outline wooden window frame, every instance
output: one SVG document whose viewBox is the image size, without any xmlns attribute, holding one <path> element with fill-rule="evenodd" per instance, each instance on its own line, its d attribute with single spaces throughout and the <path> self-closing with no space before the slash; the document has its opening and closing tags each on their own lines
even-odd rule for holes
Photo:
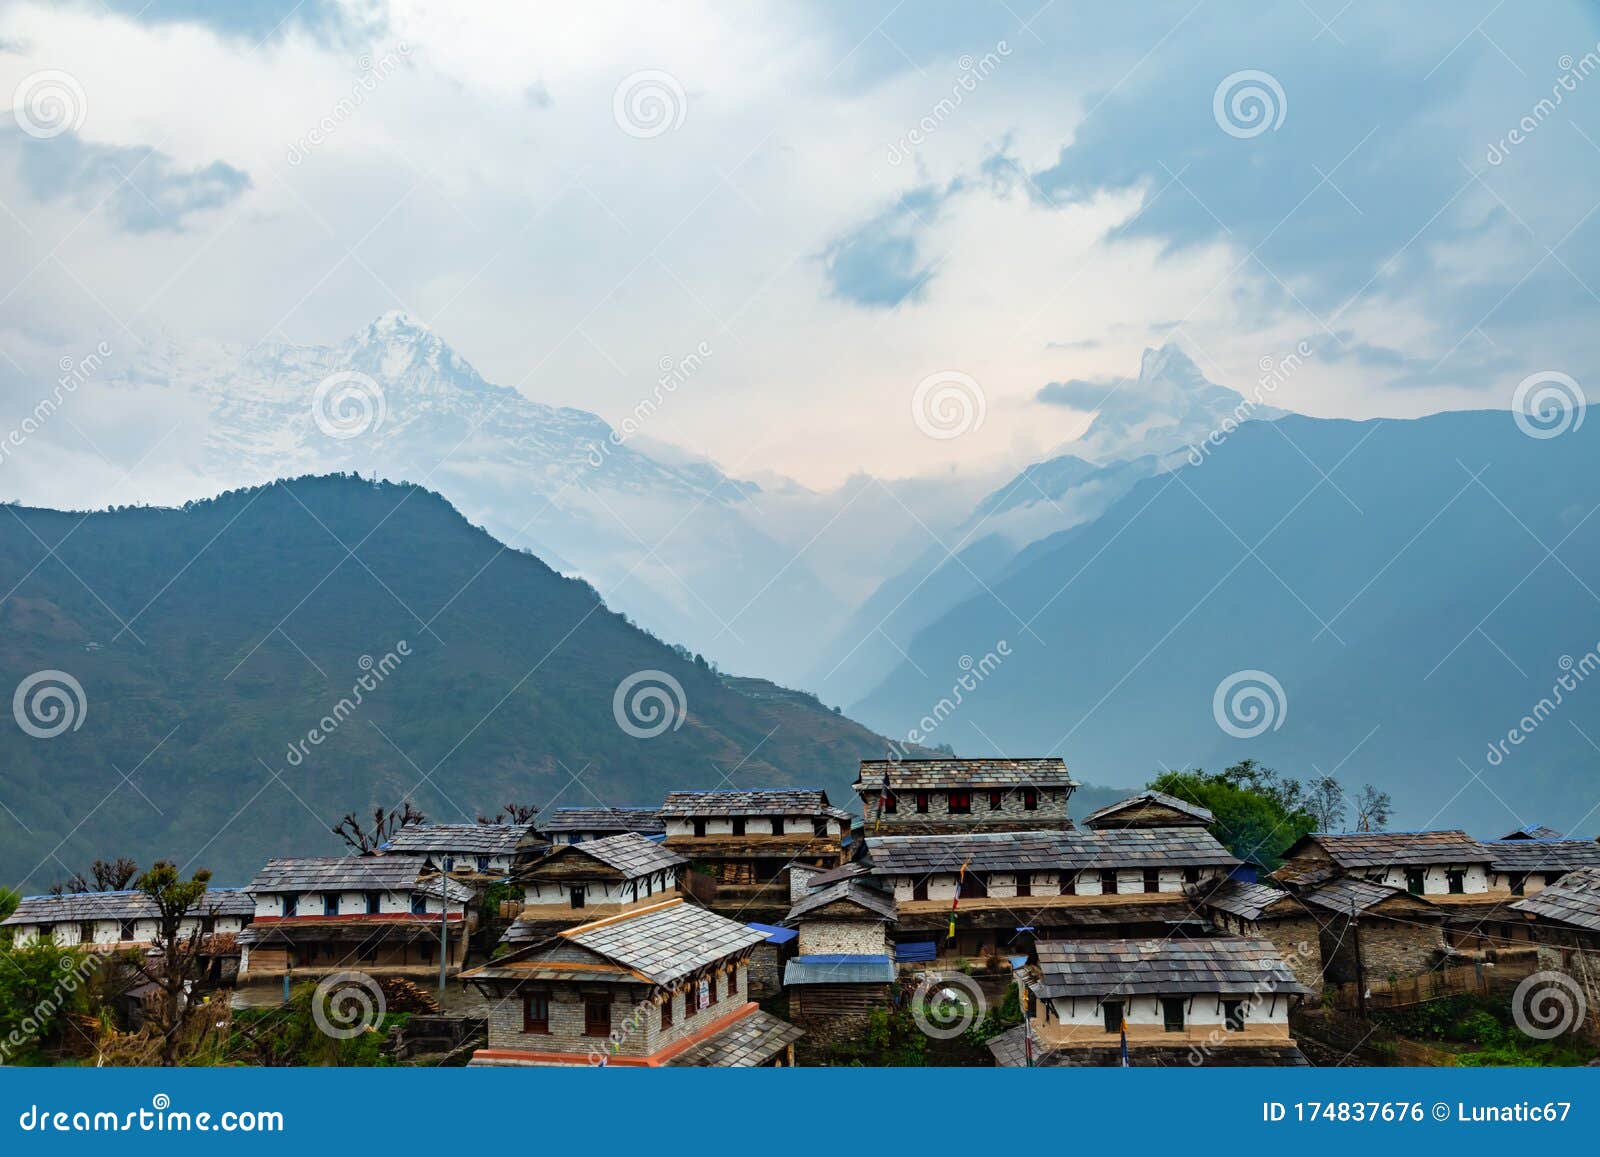
<svg viewBox="0 0 1600 1157">
<path fill-rule="evenodd" d="M 1114 895 L 1119 893 L 1119 875 L 1116 869 L 1099 869 L 1101 895 Z"/>
<path fill-rule="evenodd" d="M 1101 1009 L 1106 1033 L 1121 1033 L 1121 1024 L 1125 1016 L 1125 1002 L 1118 1000 L 1101 1001 Z"/>
<path fill-rule="evenodd" d="M 523 993 L 523 1034 L 549 1035 L 550 1031 L 550 991 L 541 989 Z M 543 1018 L 534 1015 L 535 1002 L 542 1002 Z"/>
<path fill-rule="evenodd" d="M 674 1015 L 673 1010 L 674 998 L 672 993 L 668 991 L 661 1005 L 661 1019 L 660 1026 L 662 1030 L 670 1029 L 674 1022 Z"/>
<path fill-rule="evenodd" d="M 1161 997 L 1161 1003 L 1163 1031 L 1171 1033 L 1176 1032 L 1184 1032 L 1186 1028 L 1186 1018 L 1185 997 Z"/>
<path fill-rule="evenodd" d="M 588 1037 L 609 1037 L 612 1030 L 612 999 L 608 996 L 583 996 L 584 1014 L 583 1036 Z M 601 1029 L 598 1019 L 592 1016 L 594 1010 L 602 1005 L 605 1011 L 605 1021 Z"/>
<path fill-rule="evenodd" d="M 1248 1007 L 1246 1001 L 1224 999 L 1222 1003 L 1223 1007 L 1224 1031 L 1232 1033 L 1242 1032 L 1246 1030 L 1248 1019 Z"/>
<path fill-rule="evenodd" d="M 914 879 L 912 883 L 912 897 L 913 901 L 924 901 L 929 899 L 928 890 L 928 878 L 925 876 Z"/>
<path fill-rule="evenodd" d="M 1063 871 L 1059 877 L 1059 894 L 1063 896 L 1077 895 L 1077 879 L 1078 873 L 1074 871 Z"/>
<path fill-rule="evenodd" d="M 1015 877 L 1016 897 L 1032 897 L 1032 872 L 1018 872 Z"/>
<path fill-rule="evenodd" d="M 918 814 L 928 814 L 930 803 L 930 793 L 927 791 L 918 791 L 915 793 L 916 799 L 916 810 Z"/>
<path fill-rule="evenodd" d="M 732 817 L 731 823 L 732 835 L 737 836 L 744 836 L 746 833 L 746 818 L 742 816 Z"/>
<path fill-rule="evenodd" d="M 1031 811 L 1037 810 L 1038 804 L 1038 792 L 1036 788 L 1023 788 L 1023 804 L 1024 810 Z"/>
<path fill-rule="evenodd" d="M 1160 892 L 1160 868 L 1145 868 L 1142 873 L 1143 877 L 1143 891 L 1147 894 Z"/>
<path fill-rule="evenodd" d="M 988 793 L 988 807 L 990 811 L 998 811 L 1003 809 L 1003 791 L 991 790 Z"/>
<path fill-rule="evenodd" d="M 970 791 L 952 791 L 947 793 L 947 813 L 964 815 L 971 814 L 972 804 Z"/>
<path fill-rule="evenodd" d="M 771 819 L 771 834 L 774 836 L 781 836 L 786 834 L 785 816 L 773 816 Z"/>
<path fill-rule="evenodd" d="M 691 820 L 693 835 L 697 838 L 705 838 L 707 830 L 707 826 L 705 818 L 694 818 Z"/>
</svg>

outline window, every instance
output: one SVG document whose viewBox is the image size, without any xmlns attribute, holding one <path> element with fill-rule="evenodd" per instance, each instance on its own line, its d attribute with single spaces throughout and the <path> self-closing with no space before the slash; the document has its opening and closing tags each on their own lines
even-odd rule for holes
<svg viewBox="0 0 1600 1157">
<path fill-rule="evenodd" d="M 739 992 L 739 975 L 737 965 L 728 973 L 728 993 L 731 998 Z"/>
<path fill-rule="evenodd" d="M 1182 879 L 1185 884 L 1195 884 L 1199 882 L 1199 867 L 1185 867 L 1182 872 Z"/>
<path fill-rule="evenodd" d="M 914 879 L 912 887 L 912 900 L 925 900 L 929 899 L 928 892 L 928 879 L 925 877 Z"/>
<path fill-rule="evenodd" d="M 1406 870 L 1407 889 L 1411 894 L 1422 895 L 1424 892 L 1425 870 L 1420 868 L 1411 868 Z"/>
<path fill-rule="evenodd" d="M 479 873 L 488 873 L 490 870 L 490 856 L 478 856 L 476 860 L 476 868 Z"/>
<path fill-rule="evenodd" d="M 426 915 L 426 897 L 420 893 L 412 893 L 410 901 L 410 910 L 413 915 Z"/>
<path fill-rule="evenodd" d="M 962 792 L 949 792 L 947 799 L 947 809 L 950 814 L 971 814 L 971 792 Z"/>
<path fill-rule="evenodd" d="M 1465 890 L 1465 871 L 1458 869 L 1451 869 L 1446 872 L 1448 890 L 1449 894 L 1463 894 Z"/>
<path fill-rule="evenodd" d="M 584 1035 L 606 1037 L 611 1033 L 611 1003 L 608 996 L 585 996 L 584 1001 Z"/>
<path fill-rule="evenodd" d="M 1035 993 L 1029 988 L 1026 993 L 1026 1016 L 1030 1019 L 1034 1018 L 1037 1014 L 1037 999 Z"/>
<path fill-rule="evenodd" d="M 785 834 L 785 821 L 783 816 L 776 816 L 771 818 L 771 834 L 775 836 L 780 836 Z"/>
<path fill-rule="evenodd" d="M 1519 896 L 1524 895 L 1527 876 L 1526 873 L 1511 873 L 1509 879 L 1509 886 L 1511 894 Z"/>
<path fill-rule="evenodd" d="M 448 855 L 443 858 L 443 871 L 448 872 L 453 871 L 455 867 L 455 857 Z"/>
<path fill-rule="evenodd" d="M 988 792 L 988 806 L 990 811 L 996 811 L 1001 810 L 1002 806 L 1003 795 L 1002 791 L 992 790 Z"/>
<path fill-rule="evenodd" d="M 1143 870 L 1143 891 L 1147 893 L 1155 893 L 1160 891 L 1160 876 L 1159 869 L 1147 868 Z"/>
<path fill-rule="evenodd" d="M 570 905 L 572 909 L 583 909 L 586 905 L 586 898 L 585 889 L 581 887 L 576 887 L 569 889 Z"/>
<path fill-rule="evenodd" d="M 700 1007 L 698 989 L 697 984 L 691 981 L 685 988 L 685 1017 L 691 1016 L 698 1012 Z"/>
<path fill-rule="evenodd" d="M 381 913 L 381 893 L 375 892 L 370 892 L 365 894 L 365 910 L 367 915 L 377 915 Z"/>
<path fill-rule="evenodd" d="M 960 889 L 963 896 L 974 898 L 984 898 L 988 897 L 987 884 L 987 878 L 981 874 L 969 870 L 960 884 Z"/>
<path fill-rule="evenodd" d="M 706 836 L 706 821 L 702 818 L 697 818 L 692 821 L 694 837 L 703 838 Z"/>
<path fill-rule="evenodd" d="M 339 899 L 338 894 L 325 894 L 323 898 L 323 915 L 326 917 L 335 917 L 340 914 Z"/>
<path fill-rule="evenodd" d="M 1030 811 L 1037 809 L 1038 801 L 1038 794 L 1037 789 L 1031 788 L 1025 788 L 1023 791 L 1023 801 L 1024 809 Z"/>
<path fill-rule="evenodd" d="M 549 995 L 547 991 L 540 990 L 526 993 L 523 1000 L 524 1021 L 523 1032 L 528 1033 L 548 1034 L 550 1030 L 549 1023 Z"/>
<path fill-rule="evenodd" d="M 1101 1006 L 1104 1020 L 1105 1031 L 1109 1033 L 1120 1033 L 1123 1019 L 1123 1001 L 1104 1001 Z"/>
<path fill-rule="evenodd" d="M 718 1002 L 718 983 L 716 974 L 714 972 L 709 974 L 705 982 L 706 988 L 706 1004 L 708 1007 Z"/>
<path fill-rule="evenodd" d="M 1059 894 L 1065 896 L 1076 895 L 1077 872 L 1064 872 L 1060 874 Z"/>
<path fill-rule="evenodd" d="M 1225 1030 L 1229 1032 L 1244 1032 L 1246 1017 L 1246 1007 L 1243 1001 L 1235 1000 L 1223 1000 Z"/>
<path fill-rule="evenodd" d="M 661 1006 L 661 1027 L 664 1031 L 673 1025 L 673 1011 L 674 997 L 669 991 L 665 996 Z"/>
<path fill-rule="evenodd" d="M 731 822 L 732 834 L 736 836 L 742 836 L 746 834 L 746 819 L 742 816 L 732 818 Z"/>
<path fill-rule="evenodd" d="M 79 942 L 85 944 L 92 944 L 95 939 L 95 925 L 91 922 L 84 922 L 79 925 Z"/>
<path fill-rule="evenodd" d="M 1099 873 L 1101 892 L 1108 895 L 1116 894 L 1118 890 L 1117 872 L 1113 869 L 1101 869 Z"/>
<path fill-rule="evenodd" d="M 916 794 L 916 809 L 919 814 L 926 814 L 929 809 L 929 793 L 926 791 L 918 791 Z"/>
<path fill-rule="evenodd" d="M 119 941 L 131 941 L 135 939 L 135 925 L 133 920 L 123 920 L 119 922 Z"/>
<path fill-rule="evenodd" d="M 827 817 L 813 817 L 813 835 L 818 838 L 825 838 L 829 836 L 829 826 Z"/>
<path fill-rule="evenodd" d="M 1185 999 L 1172 997 L 1161 999 L 1164 1032 L 1182 1032 L 1184 1028 Z"/>
<path fill-rule="evenodd" d="M 292 918 L 297 916 L 298 906 L 298 895 L 287 895 L 283 897 L 282 905 L 283 909 L 282 914 L 284 918 Z"/>
<path fill-rule="evenodd" d="M 882 809 L 885 814 L 893 814 L 897 812 L 898 808 L 898 801 L 896 796 L 892 793 L 886 793 L 882 798 Z"/>
<path fill-rule="evenodd" d="M 1019 897 L 1027 897 L 1031 896 L 1031 892 L 1032 878 L 1031 873 L 1021 872 L 1016 875 L 1016 895 Z"/>
</svg>

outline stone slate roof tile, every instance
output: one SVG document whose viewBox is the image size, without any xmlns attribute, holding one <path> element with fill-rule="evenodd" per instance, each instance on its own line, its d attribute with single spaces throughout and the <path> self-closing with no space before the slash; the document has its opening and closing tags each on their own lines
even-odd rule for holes
<svg viewBox="0 0 1600 1157">
<path fill-rule="evenodd" d="M 1600 868 L 1589 867 L 1575 870 L 1530 896 L 1509 904 L 1512 909 L 1537 917 L 1600 932 Z"/>
<path fill-rule="evenodd" d="M 574 845 L 569 855 L 587 855 L 620 872 L 629 880 L 688 864 L 687 859 L 656 841 L 648 839 L 634 832 L 626 832 Z"/>
<path fill-rule="evenodd" d="M 682 818 L 694 817 L 824 815 L 850 822 L 852 818 L 849 813 L 831 806 L 825 792 L 820 789 L 770 789 L 695 791 L 669 791 L 659 812 L 663 817 Z"/>
<path fill-rule="evenodd" d="M 786 921 L 795 921 L 807 913 L 839 901 L 849 902 L 872 914 L 892 922 L 897 916 L 897 904 L 894 897 L 879 888 L 859 879 L 843 880 L 802 897 L 790 908 Z"/>
<path fill-rule="evenodd" d="M 1348 916 L 1355 916 L 1395 897 L 1407 897 L 1420 903 L 1428 903 L 1424 898 L 1416 896 L 1400 888 L 1352 877 L 1337 877 L 1310 891 L 1302 893 L 1300 897 L 1304 903 Z"/>
<path fill-rule="evenodd" d="M 892 790 L 984 788 L 1059 787 L 1078 787 L 1061 758 L 1006 759 L 1002 758 L 948 759 L 862 760 L 857 781 L 853 786 L 857 792 L 881 788 L 886 771 Z"/>
<path fill-rule="evenodd" d="M 1528 872 L 1545 873 L 1572 870 L 1585 867 L 1600 867 L 1600 843 L 1578 839 L 1521 838 L 1487 842 L 1483 845 L 1494 855 L 1492 869 L 1497 872 Z"/>
<path fill-rule="evenodd" d="M 155 919 L 159 913 L 153 901 L 142 892 L 127 890 L 110 892 L 92 892 L 24 897 L 10 917 L 0 921 L 0 925 L 49 924 L 81 921 Z M 203 916 L 253 916 L 255 908 L 254 900 L 245 889 L 209 889 L 192 913 Z"/>
<path fill-rule="evenodd" d="M 1038 962 L 1029 986 L 1040 998 L 1079 997 L 1094 999 L 1122 996 L 1155 995 L 1282 993 L 1310 993 L 1296 978 L 1270 940 L 1258 938 L 1217 938 L 1192 940 L 1164 940 L 1042 941 L 1035 946 Z"/>
<path fill-rule="evenodd" d="M 1339 866 L 1346 869 L 1397 866 L 1417 866 L 1447 863 L 1488 863 L 1494 856 L 1480 843 L 1459 829 L 1418 832 L 1315 833 L 1302 838 L 1302 842 L 1311 841 L 1321 846 Z M 1295 848 L 1290 848 L 1286 856 L 1292 858 Z"/>
<path fill-rule="evenodd" d="M 362 856 L 273 858 L 258 872 L 247 889 L 254 893 L 295 893 L 336 890 L 353 892 L 370 891 L 406 892 L 414 888 L 427 860 L 425 855 L 400 853 Z"/>
<path fill-rule="evenodd" d="M 386 851 L 402 853 L 445 853 L 465 855 L 513 855 L 519 843 L 533 825 L 505 824 L 432 824 L 405 826 L 398 831 L 386 846 Z"/>
<path fill-rule="evenodd" d="M 651 807 L 560 807 L 542 814 L 534 826 L 542 833 L 598 831 L 634 831 L 643 834 L 660 834 L 665 830 L 658 808 Z"/>
<path fill-rule="evenodd" d="M 1289 897 L 1289 893 L 1265 884 L 1229 879 L 1214 889 L 1203 898 L 1203 904 L 1249 921 L 1258 921 L 1270 906 Z"/>
<path fill-rule="evenodd" d="M 986 833 L 946 835 L 868 837 L 867 846 L 875 875 L 908 876 L 955 872 L 966 862 L 970 871 L 989 872 L 1076 870 L 1100 868 L 1231 867 L 1240 862 L 1201 826 L 1138 829 Z"/>
<path fill-rule="evenodd" d="M 1565 834 L 1550 827 L 1542 825 L 1528 825 L 1506 834 L 1500 840 L 1535 839 L 1563 839 Z"/>
<path fill-rule="evenodd" d="M 1118 812 L 1142 803 L 1153 802 L 1191 816 L 1201 825 L 1209 825 L 1215 822 L 1215 816 L 1209 809 L 1168 794 L 1152 790 L 1148 790 L 1101 808 L 1088 815 L 1083 821 L 1086 826 L 1111 818 Z"/>
<path fill-rule="evenodd" d="M 763 941 L 764 935 L 741 923 L 677 900 L 563 931 L 559 936 L 644 975 L 656 984 L 667 984 L 715 961 Z"/>
<path fill-rule="evenodd" d="M 668 1067 L 753 1067 L 762 1065 L 804 1035 L 802 1030 L 764 1011 L 756 1011 L 723 1030 L 665 1061 Z"/>
</svg>

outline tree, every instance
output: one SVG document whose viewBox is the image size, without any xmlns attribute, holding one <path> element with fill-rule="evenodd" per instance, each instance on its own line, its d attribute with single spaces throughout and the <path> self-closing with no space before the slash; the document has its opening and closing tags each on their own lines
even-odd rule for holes
<svg viewBox="0 0 1600 1157">
<path fill-rule="evenodd" d="M 1316 831 L 1331 832 L 1342 826 L 1346 812 L 1346 794 L 1339 782 L 1331 776 L 1323 776 L 1310 782 L 1304 808 L 1316 821 Z"/>
<path fill-rule="evenodd" d="M 70 893 L 121 891 L 127 889 L 138 874 L 138 867 L 135 861 L 127 857 L 120 857 L 113 861 L 97 859 L 92 863 L 89 873 L 76 872 L 65 881 L 53 883 L 50 887 L 50 894 L 57 896 Z"/>
<path fill-rule="evenodd" d="M 202 910 L 211 875 L 210 870 L 200 869 L 188 880 L 184 880 L 175 865 L 168 861 L 159 861 L 137 879 L 137 887 L 157 908 L 157 928 L 154 940 L 155 955 L 133 957 L 133 966 L 143 979 L 157 986 L 156 999 L 147 1007 L 146 1020 L 160 1035 L 160 1064 L 169 1067 L 178 1064 L 185 1029 L 200 1007 L 189 1001 L 189 989 L 200 976 L 203 952 L 202 924 L 197 919 L 186 933 L 183 926 L 186 917 L 206 915 Z"/>
<path fill-rule="evenodd" d="M 1371 783 L 1363 786 L 1356 802 L 1358 817 L 1358 830 L 1364 832 L 1381 831 L 1385 829 L 1391 817 L 1391 799 L 1389 793 L 1378 790 Z"/>
<path fill-rule="evenodd" d="M 8 887 L 0 886 L 0 922 L 15 912 L 22 898 L 19 892 Z"/>
<path fill-rule="evenodd" d="M 1300 837 L 1315 829 L 1315 821 L 1302 805 L 1302 788 L 1298 781 L 1281 778 L 1277 772 L 1248 759 L 1219 772 L 1208 773 L 1201 769 L 1165 772 L 1150 784 L 1151 788 L 1207 808 L 1216 817 L 1209 829 L 1215 838 L 1239 858 L 1271 870 L 1281 865 L 1281 853 Z"/>
<path fill-rule="evenodd" d="M 99 960 L 80 948 L 64 949 L 46 941 L 22 947 L 0 947 L 0 1063 L 15 1063 L 18 1051 L 59 1037 L 70 1015 L 86 1010 L 88 979 Z"/>
<path fill-rule="evenodd" d="M 535 805 L 527 804 L 508 803 L 492 818 L 480 814 L 477 818 L 477 823 L 481 825 L 512 825 L 525 826 L 532 823 L 540 810 Z"/>
<path fill-rule="evenodd" d="M 405 826 L 420 825 L 426 822 L 426 816 L 414 808 L 410 800 L 405 800 L 401 809 L 394 809 L 387 812 L 381 807 L 374 809 L 372 829 L 364 830 L 352 811 L 330 830 L 338 835 L 356 852 L 363 855 L 370 854 L 392 839 L 395 833 Z"/>
</svg>

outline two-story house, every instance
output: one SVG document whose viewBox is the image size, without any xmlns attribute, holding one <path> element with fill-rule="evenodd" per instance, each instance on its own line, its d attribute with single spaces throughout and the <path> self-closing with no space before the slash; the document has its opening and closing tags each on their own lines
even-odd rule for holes
<svg viewBox="0 0 1600 1157">
<path fill-rule="evenodd" d="M 573 806 L 551 809 L 542 813 L 536 823 L 537 830 L 553 844 L 569 844 L 631 832 L 644 836 L 665 834 L 665 826 L 657 807 L 639 807 Z"/>
<path fill-rule="evenodd" d="M 382 850 L 386 853 L 423 854 L 432 866 L 466 883 L 480 885 L 504 879 L 509 875 L 518 856 L 535 853 L 543 841 L 535 836 L 532 824 L 426 824 L 401 827 Z"/>
<path fill-rule="evenodd" d="M 1121 1064 L 1124 1040 L 1131 1066 L 1231 1066 L 1302 1065 L 1306 1063 L 1290 1033 L 1289 1012 L 1309 993 L 1268 940 L 1218 937 L 1203 939 L 1041 941 L 1037 946 L 1037 963 L 1024 966 L 1017 975 L 1025 990 L 1025 1023 L 998 1036 L 988 1045 L 1000 1066 L 1115 1066 Z"/>
<path fill-rule="evenodd" d="M 752 1067 L 793 1064 L 792 1047 L 801 1030 L 761 1010 L 749 998 L 748 957 L 764 934 L 675 898 L 565 929 L 548 939 L 525 945 L 461 976 L 491 999 L 487 1047 L 476 1051 L 470 1064 L 482 1066 L 558 1066 L 575 1065 Z"/>
<path fill-rule="evenodd" d="M 544 856 L 519 871 L 515 880 L 523 889 L 523 908 L 502 939 L 505 943 L 518 946 L 547 939 L 562 929 L 679 897 L 679 877 L 689 861 L 656 841 L 628 832 L 580 843 L 553 845 Z"/>
<path fill-rule="evenodd" d="M 1072 827 L 1067 803 L 1078 785 L 1060 758 L 1000 759 L 947 759 L 862 760 L 854 790 L 860 799 L 867 835 L 944 834 L 967 832 L 1066 830 Z"/>
<path fill-rule="evenodd" d="M 690 860 L 691 871 L 713 880 L 716 888 L 705 900 L 710 908 L 747 919 L 778 921 L 788 912 L 790 901 L 789 869 L 794 866 L 828 869 L 841 865 L 850 825 L 850 814 L 831 805 L 825 792 L 812 789 L 765 789 L 753 790 L 675 791 L 668 794 L 660 811 L 666 830 L 665 846 Z"/>
<path fill-rule="evenodd" d="M 422 854 L 383 854 L 351 857 L 273 858 L 258 872 L 248 888 L 255 901 L 253 922 L 238 937 L 242 950 L 240 980 L 296 974 L 313 976 L 349 969 L 388 975 L 431 976 L 437 973 L 442 939 L 450 972 L 459 970 L 465 957 L 468 936 L 476 924 L 472 889 L 429 868 Z"/>
<path fill-rule="evenodd" d="M 797 954 L 786 962 L 783 983 L 789 994 L 789 1015 L 806 1033 L 806 1046 L 819 1049 L 836 1040 L 860 1037 L 873 1010 L 890 1007 L 897 973 L 890 947 L 889 932 L 897 917 L 896 901 L 877 878 L 857 875 L 809 891 L 793 904 L 784 923 L 798 931 Z"/>
</svg>

